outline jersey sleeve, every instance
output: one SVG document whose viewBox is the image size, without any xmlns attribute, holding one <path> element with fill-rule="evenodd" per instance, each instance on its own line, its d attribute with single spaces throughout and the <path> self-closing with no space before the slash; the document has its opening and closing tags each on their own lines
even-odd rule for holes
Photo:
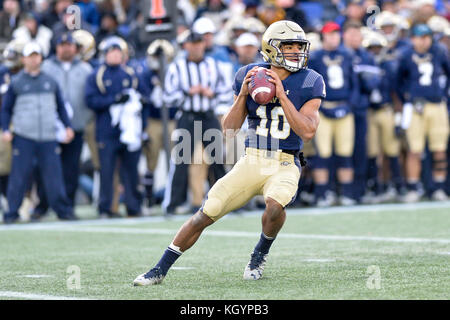
<svg viewBox="0 0 450 320">
<path fill-rule="evenodd" d="M 312 95 L 311 99 L 317 98 L 324 99 L 325 99 L 326 95 L 326 89 L 323 77 L 320 74 L 316 80 L 315 81 L 312 90 Z"/>
<path fill-rule="evenodd" d="M 248 70 L 248 67 L 246 66 L 242 67 L 236 72 L 235 78 L 233 84 L 233 91 L 236 96 L 239 95 L 241 88 L 243 82 Z"/>
</svg>

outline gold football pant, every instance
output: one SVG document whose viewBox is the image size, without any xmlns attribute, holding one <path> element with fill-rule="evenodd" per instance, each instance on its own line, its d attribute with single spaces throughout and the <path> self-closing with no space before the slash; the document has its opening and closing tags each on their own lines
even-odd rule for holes
<svg viewBox="0 0 450 320">
<path fill-rule="evenodd" d="M 319 157 L 324 158 L 330 158 L 333 150 L 333 144 L 334 144 L 335 155 L 342 157 L 352 157 L 354 146 L 354 118 L 353 114 L 348 114 L 341 118 L 327 118 L 324 114 L 320 112 L 320 123 L 317 129 L 315 137 L 315 142 Z"/>
<path fill-rule="evenodd" d="M 12 146 L 11 142 L 6 142 L 2 139 L 0 139 L 0 176 L 8 175 L 9 174 L 11 170 L 12 152 Z M 2 133 L 1 129 L 0 132 L 0 138 L 2 134 Z"/>
<path fill-rule="evenodd" d="M 160 150 L 164 148 L 164 140 L 163 125 L 162 120 L 148 118 L 147 123 L 146 132 L 149 137 L 149 142 L 144 144 L 142 150 L 145 156 L 147 165 L 147 169 L 152 173 L 156 168 L 160 152 Z M 169 141 L 173 131 L 175 128 L 175 121 L 171 119 L 168 123 L 168 133 Z"/>
<path fill-rule="evenodd" d="M 285 208 L 296 196 L 301 171 L 300 167 L 296 165 L 293 155 L 277 151 L 273 151 L 261 150 L 253 148 L 246 148 L 246 155 L 239 160 L 230 172 L 216 182 L 210 190 L 203 206 L 202 211 L 215 222 L 229 212 L 244 206 L 251 198 L 257 195 L 263 195 L 265 199 L 270 198 L 276 201 Z"/>
<path fill-rule="evenodd" d="M 367 137 L 368 141 L 368 157 L 371 158 L 377 157 L 378 155 L 383 154 L 389 157 L 396 157 L 399 155 L 400 143 L 395 134 L 395 125 L 393 108 L 389 105 L 387 105 L 378 110 L 374 110 L 370 109 L 368 113 L 368 133 Z"/>
<path fill-rule="evenodd" d="M 415 109 L 413 112 L 411 122 L 406 132 L 406 137 L 410 152 L 417 153 L 421 153 L 424 151 L 426 138 L 428 138 L 429 148 L 431 152 L 441 152 L 446 151 L 449 134 L 449 124 L 448 113 L 446 104 L 444 102 L 440 103 L 427 103 L 424 105 L 423 112 L 419 114 Z"/>
</svg>

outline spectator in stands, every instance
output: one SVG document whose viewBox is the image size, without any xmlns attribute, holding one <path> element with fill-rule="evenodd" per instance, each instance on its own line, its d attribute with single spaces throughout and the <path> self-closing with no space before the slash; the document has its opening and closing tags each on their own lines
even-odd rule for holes
<svg viewBox="0 0 450 320">
<path fill-rule="evenodd" d="M 101 24 L 99 29 L 96 34 L 95 39 L 96 37 L 96 43 L 99 43 L 105 39 L 111 36 L 120 36 L 118 29 L 119 24 L 117 18 L 117 16 L 112 12 L 104 12 L 101 17 Z"/>
<path fill-rule="evenodd" d="M 217 31 L 217 27 L 216 27 L 211 19 L 205 17 L 201 17 L 195 21 L 192 28 L 195 33 L 202 35 L 205 43 L 206 48 L 205 50 L 205 54 L 212 57 L 216 60 L 227 62 L 230 62 L 230 58 L 225 48 L 221 46 L 215 44 L 214 39 L 215 39 L 215 35 Z"/>
<path fill-rule="evenodd" d="M 352 21 L 357 22 L 364 24 L 364 22 L 366 11 L 364 0 L 349 0 L 346 7 L 344 13 L 345 11 L 344 16 L 339 19 L 338 18 L 338 23 L 343 27 L 348 21 Z"/>
<path fill-rule="evenodd" d="M 90 0 L 75 0 L 75 4 L 80 7 L 81 11 L 81 16 L 82 20 L 88 23 L 88 24 L 92 26 L 94 32 L 99 28 L 100 24 L 100 15 L 99 11 L 95 2 Z"/>
<path fill-rule="evenodd" d="M 60 20 L 52 26 L 53 35 L 51 43 L 51 51 L 52 55 L 55 51 L 56 45 L 56 40 L 60 38 L 64 34 L 73 31 L 74 22 L 76 21 L 76 18 L 72 12 L 65 9 L 59 14 Z M 92 26 L 85 21 L 86 20 L 81 20 L 80 28 L 92 33 Z"/>
<path fill-rule="evenodd" d="M 51 2 L 51 3 L 49 7 L 46 11 L 42 13 L 41 22 L 45 25 L 51 29 L 53 29 L 56 23 L 60 21 L 63 14 L 67 9 L 70 5 L 74 5 L 72 0 L 58 0 Z"/>
<path fill-rule="evenodd" d="M 19 26 L 19 24 L 23 19 L 25 14 L 21 11 L 20 4 L 18 0 L 5 0 L 3 4 L 3 8 L 0 12 L 0 50 L 4 48 L 11 39 L 13 31 Z"/>
<path fill-rule="evenodd" d="M 308 30 L 309 30 L 309 27 L 307 19 L 304 13 L 300 8 L 296 6 L 296 1 L 294 0 L 277 0 L 276 2 L 280 7 L 284 9 L 285 13 L 285 19 L 288 20 L 293 21 L 300 25 L 303 29 Z"/>
<path fill-rule="evenodd" d="M 212 20 L 217 27 L 221 27 L 223 21 L 229 17 L 229 8 L 224 2 L 224 0 L 206 0 L 204 5 L 199 7 L 197 11 L 195 19 L 202 17 L 206 17 Z"/>
<path fill-rule="evenodd" d="M 50 46 L 53 32 L 47 27 L 39 23 L 39 22 L 35 14 L 29 13 L 25 16 L 23 25 L 16 29 L 13 33 L 13 38 L 22 39 L 28 41 L 34 41 L 39 44 L 42 50 L 43 57 L 47 57 L 50 52 Z"/>
</svg>

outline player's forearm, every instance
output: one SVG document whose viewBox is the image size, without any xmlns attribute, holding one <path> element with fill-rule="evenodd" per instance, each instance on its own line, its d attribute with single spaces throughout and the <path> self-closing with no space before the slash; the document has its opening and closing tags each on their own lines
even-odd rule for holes
<svg viewBox="0 0 450 320">
<path fill-rule="evenodd" d="M 292 130 L 306 142 L 312 139 L 316 132 L 318 125 L 318 116 L 314 118 L 309 117 L 299 112 L 294 106 L 287 96 L 283 96 L 285 97 L 279 98 L 279 100 L 283 108 L 284 113 L 287 119 Z"/>
<path fill-rule="evenodd" d="M 246 107 L 246 102 L 247 96 L 240 95 L 236 97 L 234 102 L 227 114 L 225 114 L 222 120 L 222 126 L 224 133 L 228 130 L 236 131 L 240 129 L 244 121 L 247 114 Z"/>
</svg>

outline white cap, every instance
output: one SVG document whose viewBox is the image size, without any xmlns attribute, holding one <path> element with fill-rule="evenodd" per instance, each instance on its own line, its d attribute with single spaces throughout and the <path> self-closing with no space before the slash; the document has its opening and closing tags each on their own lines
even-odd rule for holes
<svg viewBox="0 0 450 320">
<path fill-rule="evenodd" d="M 210 33 L 216 33 L 217 29 L 212 20 L 206 17 L 201 17 L 195 21 L 191 30 L 195 33 L 201 34 Z"/>
<path fill-rule="evenodd" d="M 26 57 L 30 56 L 33 53 L 37 53 L 41 55 L 42 55 L 42 50 L 39 44 L 35 42 L 28 42 L 24 47 L 23 52 L 23 56 Z"/>
<path fill-rule="evenodd" d="M 245 46 L 249 45 L 257 47 L 261 46 L 257 38 L 254 34 L 250 33 L 247 32 L 240 35 L 237 39 L 235 43 L 235 45 L 239 47 L 241 46 Z"/>
</svg>

